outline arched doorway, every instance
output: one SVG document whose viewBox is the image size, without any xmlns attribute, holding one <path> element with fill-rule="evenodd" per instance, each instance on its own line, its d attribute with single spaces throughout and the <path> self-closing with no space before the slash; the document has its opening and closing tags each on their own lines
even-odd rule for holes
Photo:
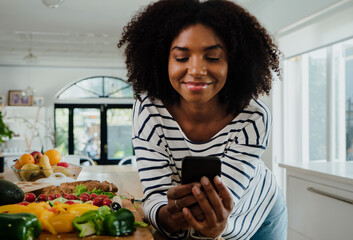
<svg viewBox="0 0 353 240">
<path fill-rule="evenodd" d="M 55 102 L 55 122 L 56 144 L 57 149 L 64 154 L 72 154 L 89 156 L 99 164 L 112 164 L 117 163 L 120 159 L 133 154 L 133 149 L 131 139 L 132 111 L 133 93 L 131 85 L 124 80 L 119 78 L 106 76 L 97 76 L 83 79 L 82 79 L 65 87 L 57 94 Z"/>
</svg>

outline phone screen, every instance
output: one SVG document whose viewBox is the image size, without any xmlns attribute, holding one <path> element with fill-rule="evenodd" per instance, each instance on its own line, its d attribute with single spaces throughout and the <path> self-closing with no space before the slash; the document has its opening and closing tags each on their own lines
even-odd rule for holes
<svg viewBox="0 0 353 240">
<path fill-rule="evenodd" d="M 214 156 L 202 156 L 204 157 L 196 156 L 187 156 L 189 157 L 184 157 L 182 161 L 182 184 L 186 184 L 194 182 L 200 182 L 201 178 L 204 176 L 208 177 L 213 184 L 213 180 L 216 175 L 221 176 L 221 162 L 219 158 Z"/>
</svg>

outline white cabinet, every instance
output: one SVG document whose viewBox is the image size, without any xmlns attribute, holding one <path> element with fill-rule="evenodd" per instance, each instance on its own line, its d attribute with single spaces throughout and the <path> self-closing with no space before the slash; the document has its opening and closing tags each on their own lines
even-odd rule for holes
<svg viewBox="0 0 353 240">
<path fill-rule="evenodd" d="M 335 164 L 329 163 L 320 163 L 318 164 L 312 164 L 303 168 L 299 166 L 292 166 L 280 164 L 281 167 L 285 167 L 287 176 L 286 192 L 286 196 L 288 211 L 288 240 L 302 240 L 311 239 L 316 240 L 349 239 L 353 239 L 353 175 L 349 174 L 353 169 L 353 164 L 339 163 Z M 342 169 L 341 173 L 336 175 L 337 168 Z"/>
</svg>

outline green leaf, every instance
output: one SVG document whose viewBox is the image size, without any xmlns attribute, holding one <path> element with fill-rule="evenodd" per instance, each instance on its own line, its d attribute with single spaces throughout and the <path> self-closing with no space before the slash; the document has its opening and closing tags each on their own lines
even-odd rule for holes
<svg viewBox="0 0 353 240">
<path fill-rule="evenodd" d="M 80 184 L 76 186 L 75 193 L 75 194 L 78 198 L 82 193 L 87 192 L 88 192 L 87 189 L 87 187 L 81 184 Z"/>
</svg>

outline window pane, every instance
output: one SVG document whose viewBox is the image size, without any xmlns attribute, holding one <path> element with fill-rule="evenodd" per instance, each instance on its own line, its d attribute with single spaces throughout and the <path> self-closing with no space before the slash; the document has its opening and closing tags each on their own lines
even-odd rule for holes
<svg viewBox="0 0 353 240">
<path fill-rule="evenodd" d="M 59 99 L 70 99 L 85 98 L 89 98 L 98 97 L 96 93 L 91 93 L 93 92 L 87 91 L 87 90 L 76 85 L 74 85 L 64 91 L 61 95 L 60 93 Z"/>
<path fill-rule="evenodd" d="M 67 155 L 68 153 L 68 128 L 69 114 L 69 110 L 66 108 L 56 108 L 55 111 L 56 132 L 56 148 L 62 153 L 60 154 Z"/>
<path fill-rule="evenodd" d="M 104 87 L 105 95 L 111 97 L 121 97 L 119 98 L 125 97 L 132 98 L 133 96 L 132 87 L 124 81 L 116 79 L 110 78 L 106 78 L 105 76 L 104 81 Z"/>
<path fill-rule="evenodd" d="M 326 160 L 326 95 L 327 63 L 327 59 L 326 48 L 309 53 L 308 79 L 309 107 L 309 158 L 311 161 L 320 160 Z"/>
<path fill-rule="evenodd" d="M 79 155 L 83 155 L 88 156 L 93 159 L 100 159 L 100 109 L 92 108 L 75 108 L 74 111 L 74 154 Z"/>
<path fill-rule="evenodd" d="M 346 101 L 346 153 L 346 160 L 348 161 L 352 161 L 353 159 L 353 41 L 351 40 L 351 41 L 346 43 L 345 46 L 345 71 Z"/>
<path fill-rule="evenodd" d="M 132 86 L 123 80 L 118 78 L 110 77 L 104 77 L 101 76 L 97 77 L 93 77 L 78 81 L 61 92 L 58 97 L 60 99 L 68 99 L 91 98 L 105 98 L 109 97 L 120 98 L 133 98 L 133 93 Z"/>
<path fill-rule="evenodd" d="M 113 109 L 107 109 L 107 123 L 108 153 L 108 160 L 116 159 L 120 159 L 127 156 L 133 155 L 132 142 L 131 138 L 132 134 L 132 109 L 122 109 L 117 108 Z"/>
<path fill-rule="evenodd" d="M 93 94 L 96 97 L 102 96 L 103 94 L 103 79 L 102 77 L 98 77 L 96 78 L 92 78 L 80 81 L 76 83 L 76 86 L 86 91 L 88 95 L 89 94 Z"/>
</svg>

